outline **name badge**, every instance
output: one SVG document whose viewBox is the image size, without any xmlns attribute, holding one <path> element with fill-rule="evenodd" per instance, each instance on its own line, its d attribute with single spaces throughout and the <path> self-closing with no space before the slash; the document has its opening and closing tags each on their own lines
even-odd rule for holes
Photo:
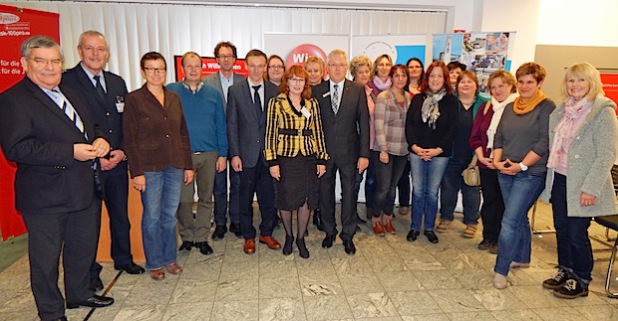
<svg viewBox="0 0 618 321">
<path fill-rule="evenodd" d="M 123 113 L 124 109 L 124 97 L 120 96 L 117 96 L 116 99 L 116 103 L 115 103 L 118 113 Z"/>
<path fill-rule="evenodd" d="M 309 119 L 311 117 L 311 113 L 309 111 L 306 107 L 303 107 L 300 111 L 306 119 Z"/>
<path fill-rule="evenodd" d="M 323 98 L 325 98 L 331 95 L 330 91 L 328 93 L 327 91 L 324 95 L 323 93 Z"/>
</svg>

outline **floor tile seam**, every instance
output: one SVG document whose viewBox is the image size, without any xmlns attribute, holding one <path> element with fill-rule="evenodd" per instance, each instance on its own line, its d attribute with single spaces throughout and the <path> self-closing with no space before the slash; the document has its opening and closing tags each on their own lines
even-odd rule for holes
<svg viewBox="0 0 618 321">
<path fill-rule="evenodd" d="M 540 311 L 537 312 L 536 310 L 551 309 L 561 309 L 565 307 L 561 306 L 559 307 L 553 306 L 549 306 L 551 307 L 546 307 L 530 308 L 530 310 L 534 313 L 542 320 L 552 321 L 554 319 L 547 319 L 543 318 L 541 314 L 539 313 Z M 580 320 L 589 320 L 589 319 L 578 311 L 570 307 L 567 307 L 575 311 L 575 313 L 577 313 L 580 318 Z"/>
<path fill-rule="evenodd" d="M 213 320 L 214 306 L 217 297 L 217 293 L 219 289 L 219 285 L 221 278 L 222 271 L 223 265 L 225 262 L 225 256 L 222 260 L 221 264 L 219 266 L 219 271 L 218 276 L 216 282 L 217 283 L 213 295 L 212 306 L 210 310 L 210 314 L 208 320 Z M 228 245 L 228 240 L 226 237 L 225 242 L 225 243 L 223 247 L 223 255 L 225 255 L 226 249 Z"/>
<path fill-rule="evenodd" d="M 305 297 L 304 299 L 302 284 L 300 278 L 299 268 L 299 264 L 297 258 L 297 257 L 293 252 L 292 255 L 294 255 L 294 267 L 296 271 L 296 278 L 298 282 L 299 286 L 300 294 L 300 300 L 302 304 L 303 313 L 305 320 L 309 320 L 306 307 L 307 302 L 305 302 Z M 258 318 L 259 320 L 259 316 L 258 314 Z"/>
</svg>

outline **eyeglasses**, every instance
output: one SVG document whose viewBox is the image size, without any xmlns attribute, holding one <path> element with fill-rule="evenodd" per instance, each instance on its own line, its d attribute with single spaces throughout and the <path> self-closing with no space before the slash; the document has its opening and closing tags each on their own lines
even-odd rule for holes
<svg viewBox="0 0 618 321">
<path fill-rule="evenodd" d="M 280 70 L 284 69 L 284 67 L 280 65 L 272 65 L 274 66 L 269 66 L 268 69 L 276 70 Z"/>
<path fill-rule="evenodd" d="M 226 59 L 234 59 L 234 56 L 232 55 L 219 55 L 217 58 L 225 60 Z"/>
<path fill-rule="evenodd" d="M 153 74 L 158 73 L 162 73 L 166 72 L 166 68 L 160 68 L 148 67 L 144 67 L 143 69 L 146 73 Z"/>
<path fill-rule="evenodd" d="M 60 66 L 62 64 L 62 60 L 60 59 L 56 59 L 48 60 L 40 58 L 27 58 L 35 62 L 35 64 L 41 67 L 48 66 L 46 65 L 50 64 L 54 67 Z"/>
<path fill-rule="evenodd" d="M 288 82 L 294 83 L 298 84 L 305 83 L 305 79 L 303 78 L 292 78 L 288 79 Z"/>
</svg>

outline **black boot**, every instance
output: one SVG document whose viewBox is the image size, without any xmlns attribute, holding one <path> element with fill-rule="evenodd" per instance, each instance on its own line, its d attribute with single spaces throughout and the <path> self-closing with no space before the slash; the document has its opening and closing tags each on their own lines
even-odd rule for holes
<svg viewBox="0 0 618 321">
<path fill-rule="evenodd" d="M 309 258 L 310 254 L 305 244 L 304 236 L 303 238 L 299 238 L 296 240 L 296 244 L 298 248 L 300 257 L 303 258 Z"/>
<path fill-rule="evenodd" d="M 292 246 L 294 239 L 293 235 L 286 235 L 286 237 L 285 242 L 283 247 L 282 252 L 284 255 L 290 255 L 292 252 Z"/>
<path fill-rule="evenodd" d="M 313 219 L 313 225 L 316 226 L 317 229 L 321 231 L 324 231 L 324 228 L 321 216 L 321 213 L 319 209 L 315 209 L 317 210 L 314 210 Z"/>
</svg>

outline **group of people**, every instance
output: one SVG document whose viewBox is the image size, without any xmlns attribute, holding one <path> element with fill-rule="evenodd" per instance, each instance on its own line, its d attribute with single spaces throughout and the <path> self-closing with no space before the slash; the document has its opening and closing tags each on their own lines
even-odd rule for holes
<svg viewBox="0 0 618 321">
<path fill-rule="evenodd" d="M 618 210 L 610 170 L 616 159 L 616 105 L 604 96 L 598 70 L 588 63 L 577 63 L 567 69 L 563 83 L 564 102 L 557 107 L 540 89 L 547 72 L 535 62 L 522 64 L 514 76 L 500 69 L 489 76 L 490 100 L 480 95 L 477 75 L 458 63 L 431 62 L 426 70 L 418 57 L 395 65 L 387 54 L 373 61 L 362 55 L 349 60 L 344 50 L 332 50 L 327 59 L 309 58 L 304 66 L 285 67 L 283 58 L 254 49 L 245 55 L 248 78 L 232 71 L 238 53 L 231 42 L 220 42 L 213 51 L 221 70 L 202 79 L 202 58 L 195 52 L 184 53 L 181 63 L 185 79 L 167 86 L 167 60 L 158 52 L 148 52 L 139 60 L 145 84 L 130 93 L 121 77 L 103 70 L 110 56 L 106 38 L 96 30 L 82 33 L 77 49 L 82 61 L 63 73 L 62 49 L 51 37 L 33 36 L 23 43 L 20 56 L 26 78 L 0 96 L 0 140 L 6 158 L 17 163 L 16 206 L 21 211 L 29 233 L 29 255 L 34 296 L 41 320 L 66 320 L 63 308 L 104 307 L 113 304 L 113 298 L 94 294 L 103 288 L 95 258 L 103 200 L 109 212 L 114 268 L 134 274 L 147 272 L 155 280 L 165 279 L 165 273 L 178 274 L 176 225 L 182 241 L 179 250 L 189 251 L 195 246 L 204 256 L 214 253 L 208 241 L 212 220 L 216 226 L 211 239 L 220 241 L 228 231 L 244 239 L 244 253 L 255 253 L 256 241 L 290 256 L 295 245 L 301 258 L 311 257 L 305 241 L 312 211 L 315 223 L 326 233 L 321 247 L 331 248 L 338 234 L 348 255 L 357 252 L 353 239 L 361 219 L 356 211 L 359 191 L 364 172 L 367 216 L 377 237 L 396 233 L 393 223 L 396 194 L 399 187 L 400 213 L 405 215 L 411 206 L 411 223 L 406 239 L 413 243 L 422 232 L 432 244 L 440 242 L 436 233 L 450 229 L 459 190 L 463 195 L 464 237 L 475 237 L 479 216 L 483 222 L 483 239 L 477 248 L 497 254 L 493 284 L 498 290 L 508 287 L 508 270 L 530 266 L 531 238 L 527 212 L 540 196 L 552 204 L 558 247 L 558 273 L 542 283 L 557 296 L 569 299 L 587 295 L 593 262 L 587 231 L 592 216 L 613 214 Z M 128 172 L 144 206 L 141 224 L 147 270 L 132 262 L 127 211 Z M 461 172 L 477 164 L 480 169 L 481 186 L 467 186 Z M 335 213 L 335 187 L 338 172 L 341 186 L 341 232 L 337 228 Z M 66 300 L 57 286 L 60 253 L 63 257 Z M 253 199 L 256 194 L 260 214 L 259 237 L 253 223 Z M 283 246 L 271 235 L 280 221 L 286 234 Z M 292 213 L 297 213 L 295 232 Z M 353 81 L 346 79 L 349 68 Z"/>
</svg>

